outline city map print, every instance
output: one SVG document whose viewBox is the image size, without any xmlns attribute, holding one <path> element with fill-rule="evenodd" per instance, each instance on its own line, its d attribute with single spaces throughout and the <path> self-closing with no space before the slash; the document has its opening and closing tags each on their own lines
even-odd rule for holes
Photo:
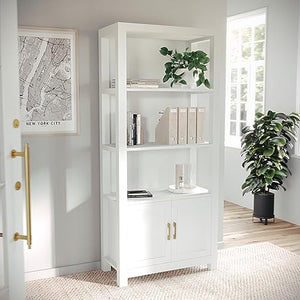
<svg viewBox="0 0 300 300">
<path fill-rule="evenodd" d="M 60 37 L 56 37 L 51 34 L 28 34 L 20 32 L 19 35 L 19 73 L 20 95 L 20 108 L 23 133 L 43 133 L 70 132 L 74 131 L 76 121 L 75 108 L 76 103 L 75 98 L 74 85 L 76 74 L 74 74 L 72 51 L 71 38 Z"/>
</svg>

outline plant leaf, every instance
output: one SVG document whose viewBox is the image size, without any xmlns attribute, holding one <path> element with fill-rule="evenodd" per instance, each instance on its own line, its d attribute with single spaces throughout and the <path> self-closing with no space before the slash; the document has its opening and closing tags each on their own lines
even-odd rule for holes
<svg viewBox="0 0 300 300">
<path fill-rule="evenodd" d="M 210 83 L 208 79 L 205 79 L 204 81 L 204 85 L 208 88 L 210 88 Z"/>
<path fill-rule="evenodd" d="M 265 149 L 263 152 L 263 156 L 268 157 L 272 155 L 273 155 L 273 154 L 275 151 L 275 147 L 270 147 L 272 148 Z"/>
<path fill-rule="evenodd" d="M 273 138 L 272 139 L 271 137 L 270 142 L 278 146 L 284 146 L 286 143 L 286 139 L 283 137 L 278 136 Z"/>
<path fill-rule="evenodd" d="M 163 47 L 160 49 L 160 53 L 164 56 L 168 55 L 169 51 L 167 47 Z"/>
</svg>

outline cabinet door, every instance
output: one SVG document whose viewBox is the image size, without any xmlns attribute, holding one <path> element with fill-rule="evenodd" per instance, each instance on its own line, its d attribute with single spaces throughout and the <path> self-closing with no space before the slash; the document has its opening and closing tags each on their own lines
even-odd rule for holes
<svg viewBox="0 0 300 300">
<path fill-rule="evenodd" d="M 129 268 L 146 266 L 156 264 L 168 262 L 171 258 L 171 227 L 171 207 L 171 202 L 164 202 L 162 203 L 139 204 L 129 205 L 129 222 L 128 233 L 129 239 L 128 248 L 128 252 L 130 259 Z"/>
<path fill-rule="evenodd" d="M 211 240 L 211 197 L 200 197 L 198 198 L 194 198 L 178 200 L 172 202 L 172 227 L 173 231 L 172 240 L 172 257 L 173 261 L 177 260 L 190 259 L 198 257 L 205 256 L 210 254 Z"/>
</svg>

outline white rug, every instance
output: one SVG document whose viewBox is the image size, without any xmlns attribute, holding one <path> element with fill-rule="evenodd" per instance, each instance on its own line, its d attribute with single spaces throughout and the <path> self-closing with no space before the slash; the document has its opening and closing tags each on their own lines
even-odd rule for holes
<svg viewBox="0 0 300 300">
<path fill-rule="evenodd" d="M 300 256 L 269 243 L 259 243 L 245 246 L 220 250 L 219 252 L 217 269 L 213 271 L 208 271 L 204 268 L 198 267 L 178 270 L 129 279 L 129 287 L 122 288 L 116 287 L 116 275 L 114 271 L 105 273 L 100 271 L 87 272 L 66 276 L 33 281 L 26 283 L 27 300 L 42 300 L 46 299 L 61 300 L 111 299 L 128 300 L 157 300 L 162 299 L 191 300 L 195 299 L 232 300 L 238 299 L 265 300 L 271 300 L 300 299 Z"/>
</svg>

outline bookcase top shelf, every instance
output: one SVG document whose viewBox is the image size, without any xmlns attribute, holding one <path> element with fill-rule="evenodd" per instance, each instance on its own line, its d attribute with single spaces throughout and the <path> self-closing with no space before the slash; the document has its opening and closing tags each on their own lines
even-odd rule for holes
<svg viewBox="0 0 300 300">
<path fill-rule="evenodd" d="M 208 32 L 207 30 L 203 30 L 199 28 L 191 27 L 181 27 L 175 26 L 157 25 L 147 24 L 131 23 L 120 22 L 113 24 L 99 30 L 100 37 L 113 37 L 118 31 L 124 34 L 130 38 L 138 38 L 161 39 L 183 41 L 189 41 L 200 40 L 210 38 L 213 36 L 213 32 Z"/>
<path fill-rule="evenodd" d="M 213 93 L 214 89 L 207 89 L 187 88 L 183 87 L 181 88 L 126 88 L 127 93 L 128 92 L 142 92 L 147 93 L 151 92 L 156 93 L 181 93 L 200 94 L 209 94 Z M 112 95 L 116 94 L 116 89 L 114 88 L 107 88 L 102 90 L 103 95 L 104 94 L 108 94 Z"/>
<path fill-rule="evenodd" d="M 185 144 L 179 145 L 181 144 L 171 145 L 165 145 L 157 144 L 153 142 L 151 143 L 152 142 L 140 145 L 128 146 L 127 147 L 127 151 L 130 152 L 147 151 L 168 150 L 193 149 L 191 148 L 195 148 L 210 147 L 213 145 L 207 142 L 206 142 L 199 144 Z M 111 151 L 115 151 L 116 149 L 116 145 L 114 144 L 104 144 L 103 146 L 103 150 Z"/>
</svg>

